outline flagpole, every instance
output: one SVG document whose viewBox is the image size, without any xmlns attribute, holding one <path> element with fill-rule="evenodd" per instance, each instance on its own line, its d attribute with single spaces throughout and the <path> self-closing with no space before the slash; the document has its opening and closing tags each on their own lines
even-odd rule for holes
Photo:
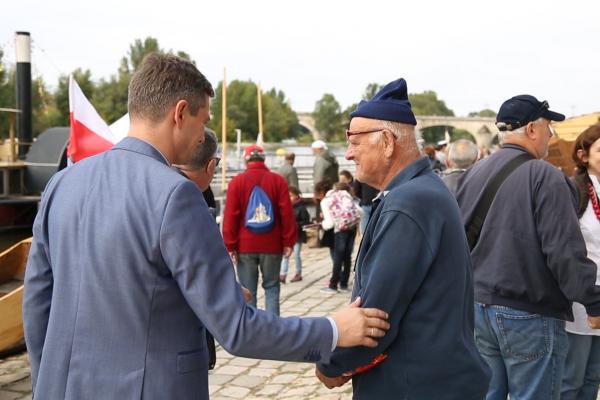
<svg viewBox="0 0 600 400">
<path fill-rule="evenodd" d="M 227 89 L 226 78 L 226 69 L 224 66 L 223 70 L 222 91 L 222 157 L 221 168 L 222 172 L 221 187 L 222 192 L 224 193 L 226 189 L 227 155 L 227 140 L 226 136 L 227 114 L 227 108 L 226 93 Z"/>
<path fill-rule="evenodd" d="M 257 144 L 261 146 L 263 145 L 263 130 L 262 109 L 262 98 L 261 94 L 260 81 L 257 85 L 257 93 L 258 115 L 258 128 L 259 128 L 257 140 Z"/>
</svg>

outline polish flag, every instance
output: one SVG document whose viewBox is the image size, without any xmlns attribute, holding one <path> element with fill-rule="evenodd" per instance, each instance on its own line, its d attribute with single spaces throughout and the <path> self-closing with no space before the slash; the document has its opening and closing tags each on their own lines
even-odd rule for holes
<svg viewBox="0 0 600 400">
<path fill-rule="evenodd" d="M 84 158 L 100 153 L 109 149 L 126 135 L 126 130 L 119 129 L 118 133 L 113 132 L 85 96 L 81 89 L 72 76 L 70 76 L 69 85 L 70 125 L 71 128 L 67 153 L 72 162 L 76 162 Z"/>
</svg>

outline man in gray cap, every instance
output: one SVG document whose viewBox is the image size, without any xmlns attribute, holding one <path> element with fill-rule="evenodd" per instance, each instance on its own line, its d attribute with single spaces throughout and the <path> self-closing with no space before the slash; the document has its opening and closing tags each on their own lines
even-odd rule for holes
<svg viewBox="0 0 600 400">
<path fill-rule="evenodd" d="M 549 104 L 529 95 L 519 95 L 503 103 L 496 117 L 503 148 L 467 170 L 461 179 L 457 195 L 471 250 L 475 288 L 475 329 L 478 348 L 493 371 L 487 399 L 504 399 L 508 396 L 517 399 L 559 399 L 563 368 L 568 346 L 564 320 L 573 320 L 571 304 L 574 300 L 585 305 L 590 316 L 600 316 L 600 288 L 596 286 L 596 265 L 586 257 L 586 249 L 576 216 L 574 195 L 566 177 L 557 169 L 545 161 L 552 132 L 550 121 L 564 121 L 564 115 L 549 110 Z M 592 318 L 593 325 L 599 321 Z"/>
<path fill-rule="evenodd" d="M 351 116 L 346 158 L 356 163 L 356 178 L 383 192 L 373 202 L 373 211 L 358 254 L 352 299 L 361 296 L 366 305 L 379 307 L 389 313 L 391 329 L 375 349 L 357 348 L 350 351 L 335 351 L 329 363 L 318 365 L 317 376 L 329 387 L 340 386 L 353 376 L 354 399 L 392 399 L 481 400 L 486 392 L 490 372 L 476 349 L 473 334 L 473 291 L 469 253 L 457 203 L 438 176 L 431 170 L 429 159 L 420 157 L 415 132 L 416 120 L 407 97 L 407 86 L 403 78 L 388 84 L 370 100 L 361 102 Z"/>
</svg>

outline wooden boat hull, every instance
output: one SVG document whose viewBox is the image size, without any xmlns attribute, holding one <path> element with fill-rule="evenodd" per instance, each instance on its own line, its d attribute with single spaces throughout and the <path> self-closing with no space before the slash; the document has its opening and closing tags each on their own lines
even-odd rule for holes
<svg viewBox="0 0 600 400">
<path fill-rule="evenodd" d="M 31 238 L 22 241 L 11 247 L 0 254 L 0 353 L 4 353 L 23 344 L 24 338 L 22 314 L 23 282 L 27 259 L 31 242 Z"/>
</svg>

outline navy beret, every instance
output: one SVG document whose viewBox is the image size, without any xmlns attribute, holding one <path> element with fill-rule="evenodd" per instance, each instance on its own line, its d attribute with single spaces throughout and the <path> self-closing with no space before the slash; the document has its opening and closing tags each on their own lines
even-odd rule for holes
<svg viewBox="0 0 600 400">
<path fill-rule="evenodd" d="M 350 114 L 350 118 L 359 117 L 404 123 L 416 126 L 417 122 L 408 99 L 406 82 L 402 77 L 386 85 L 368 101 L 363 100 L 358 104 L 357 109 Z"/>
</svg>

